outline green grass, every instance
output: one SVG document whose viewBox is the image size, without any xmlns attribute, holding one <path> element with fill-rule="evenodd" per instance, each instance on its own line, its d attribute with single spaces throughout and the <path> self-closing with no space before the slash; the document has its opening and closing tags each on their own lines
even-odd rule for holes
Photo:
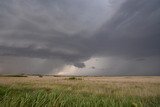
<svg viewBox="0 0 160 107">
<path fill-rule="evenodd" d="M 59 77 L 43 76 L 43 78 L 39 78 L 38 76 L 29 76 L 27 77 L 23 77 L 19 78 L 15 77 L 0 77 L 0 107 L 160 107 L 160 77 L 73 77 L 75 78 L 69 77 Z"/>
<path fill-rule="evenodd" d="M 154 97 L 149 97 L 129 96 L 111 95 L 105 96 L 91 93 L 83 92 L 78 92 L 61 88 L 54 89 L 50 90 L 47 90 L 42 88 L 38 89 L 26 88 L 17 88 L 13 87 L 1 86 L 0 89 L 0 107 L 160 107 L 160 96 Z"/>
</svg>

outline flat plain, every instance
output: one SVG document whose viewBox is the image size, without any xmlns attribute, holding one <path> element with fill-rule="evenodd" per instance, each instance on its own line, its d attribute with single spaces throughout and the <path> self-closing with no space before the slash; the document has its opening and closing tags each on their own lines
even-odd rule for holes
<svg viewBox="0 0 160 107">
<path fill-rule="evenodd" d="M 132 76 L 98 77 L 65 77 L 45 76 L 41 77 L 37 76 L 30 76 L 26 77 L 0 77 L 0 107 L 160 107 L 160 76 Z"/>
</svg>

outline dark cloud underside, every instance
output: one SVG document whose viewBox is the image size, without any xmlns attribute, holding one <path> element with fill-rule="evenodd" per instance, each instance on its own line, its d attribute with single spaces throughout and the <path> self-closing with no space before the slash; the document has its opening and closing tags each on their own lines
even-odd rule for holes
<svg viewBox="0 0 160 107">
<path fill-rule="evenodd" d="M 105 62 L 99 62 L 104 68 L 98 69 L 95 64 L 91 69 L 95 71 L 93 74 L 100 75 L 120 75 L 118 74 L 126 75 L 160 75 L 160 61 L 156 59 L 160 59 L 160 12 L 160 0 L 99 0 L 101 1 L 93 0 L 94 1 L 86 0 L 73 0 L 69 1 L 63 0 L 24 0 L 2 0 L 0 3 L 0 72 L 3 73 L 44 73 L 56 73 L 66 65 L 74 65 L 74 66 L 82 69 L 86 67 L 85 62 L 91 58 L 96 57 L 110 58 L 110 62 L 105 68 Z M 86 76 L 87 72 L 85 72 Z"/>
</svg>

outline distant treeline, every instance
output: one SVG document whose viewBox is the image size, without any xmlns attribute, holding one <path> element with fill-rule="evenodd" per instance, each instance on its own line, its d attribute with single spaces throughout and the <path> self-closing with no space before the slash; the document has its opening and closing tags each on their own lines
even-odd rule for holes
<svg viewBox="0 0 160 107">
<path fill-rule="evenodd" d="M 17 75 L 2 75 L 1 73 L 0 77 L 27 77 L 27 75 L 15 74 Z"/>
</svg>

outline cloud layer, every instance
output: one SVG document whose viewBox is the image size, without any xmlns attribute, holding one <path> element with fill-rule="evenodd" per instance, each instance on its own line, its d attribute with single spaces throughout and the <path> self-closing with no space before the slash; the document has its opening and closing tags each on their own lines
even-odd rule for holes
<svg viewBox="0 0 160 107">
<path fill-rule="evenodd" d="M 57 73 L 67 65 L 73 65 L 79 68 L 81 72 L 76 73 L 79 74 L 88 67 L 85 63 L 86 61 L 96 57 L 103 57 L 104 60 L 99 62 L 97 65 L 103 65 L 101 69 L 97 69 L 96 65 L 92 66 L 94 72 L 85 72 L 84 74 L 95 75 L 93 74 L 110 75 L 117 75 L 121 74 L 132 75 L 139 74 L 156 75 L 160 75 L 160 61 L 155 59 L 160 59 L 160 30 L 160 1 L 158 0 L 119 0 L 99 0 L 101 1 L 93 0 L 92 2 L 89 0 L 73 0 L 69 1 L 61 0 L 45 0 L 45 2 L 42 0 L 6 0 L 4 1 L 0 1 L 0 59 L 0 73 L 41 73 L 45 74 L 52 73 Z M 105 59 L 107 60 L 110 59 L 108 65 L 105 65 Z M 104 66 L 110 66 L 107 68 Z M 114 67 L 114 69 L 108 69 Z M 142 65 L 138 66 L 138 64 Z"/>
</svg>

